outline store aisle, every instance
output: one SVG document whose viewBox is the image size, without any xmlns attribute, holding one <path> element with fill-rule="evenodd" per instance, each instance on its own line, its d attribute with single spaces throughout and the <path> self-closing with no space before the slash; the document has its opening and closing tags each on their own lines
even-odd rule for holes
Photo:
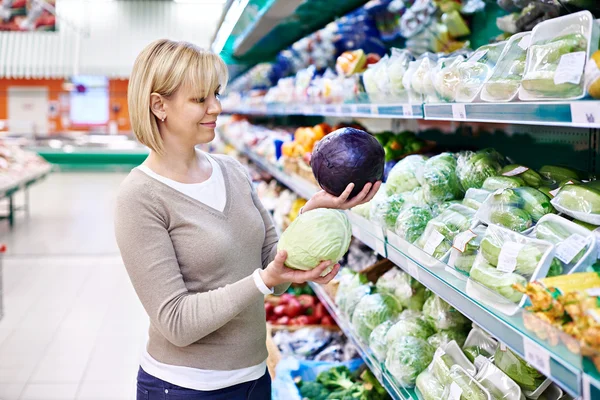
<svg viewBox="0 0 600 400">
<path fill-rule="evenodd" d="M 0 400 L 69 399 L 134 399 L 138 356 L 145 340 L 147 318 L 131 286 L 119 256 L 113 233 L 113 206 L 116 193 L 124 174 L 88 174 L 56 173 L 31 190 L 31 219 L 20 216 L 12 233 L 1 222 L 0 241 L 8 244 L 8 252 L 4 262 L 4 316 L 0 323 Z"/>
</svg>

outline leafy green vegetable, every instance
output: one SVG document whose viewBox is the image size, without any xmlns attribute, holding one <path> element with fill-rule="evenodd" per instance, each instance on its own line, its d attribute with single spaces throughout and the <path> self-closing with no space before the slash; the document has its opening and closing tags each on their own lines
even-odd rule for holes
<svg viewBox="0 0 600 400">
<path fill-rule="evenodd" d="M 511 206 L 500 206 L 502 207 L 497 207 L 490 212 L 490 223 L 498 224 L 516 232 L 523 232 L 532 226 L 533 222 L 529 213 L 519 208 Z"/>
<path fill-rule="evenodd" d="M 345 366 L 338 366 L 322 372 L 317 376 L 316 382 L 322 385 L 326 388 L 331 391 L 342 389 L 347 389 L 351 387 L 354 383 L 353 376 L 350 370 Z"/>
<path fill-rule="evenodd" d="M 379 278 L 376 284 L 378 292 L 390 294 L 396 298 L 402 307 L 415 310 L 421 310 L 424 303 L 430 293 L 423 285 L 406 273 L 397 268 L 393 268 Z"/>
<path fill-rule="evenodd" d="M 339 282 L 340 281 L 336 295 L 335 301 L 339 309 L 344 313 L 349 316 L 348 310 L 350 306 L 347 301 L 350 297 L 350 292 L 359 287 L 366 286 L 367 292 L 371 290 L 366 284 L 368 283 L 366 276 L 354 272 L 348 268 L 343 268 L 340 272 Z M 358 302 L 351 308 L 353 309 Z"/>
<path fill-rule="evenodd" d="M 455 236 L 459 233 L 468 229 L 475 214 L 474 210 L 459 204 L 453 204 L 440 214 L 429 222 L 424 232 L 416 243 L 417 247 L 424 249 L 430 239 L 431 235 L 435 235 L 434 230 L 446 238 L 436 248 L 432 255 L 440 260 L 451 247 Z"/>
<path fill-rule="evenodd" d="M 386 361 L 386 367 L 392 376 L 397 380 L 399 384 L 405 387 L 414 387 L 418 375 L 427 368 L 433 358 L 434 348 L 422 339 L 411 336 L 404 336 L 395 341 L 388 350 Z"/>
<path fill-rule="evenodd" d="M 428 208 L 415 206 L 407 206 L 399 214 L 396 223 L 394 231 L 396 234 L 410 243 L 413 243 L 421 236 L 425 229 L 427 224 L 433 217 L 432 213 Z"/>
<path fill-rule="evenodd" d="M 305 398 L 311 400 L 326 400 L 330 392 L 323 385 L 318 382 L 302 382 L 302 384 L 299 389 L 300 389 L 300 393 L 303 399 Z"/>
<path fill-rule="evenodd" d="M 401 160 L 393 167 L 388 176 L 386 183 L 387 194 L 390 195 L 410 191 L 420 186 L 420 185 L 416 177 L 417 172 L 424 166 L 427 159 L 427 157 L 419 155 L 410 155 Z"/>
<path fill-rule="evenodd" d="M 358 334 L 363 340 L 368 341 L 373 329 L 385 321 L 397 316 L 401 310 L 401 306 L 394 297 L 384 293 L 377 293 L 370 295 L 364 296 L 357 305 L 352 316 L 352 324 Z"/>
<path fill-rule="evenodd" d="M 435 332 L 432 326 L 422 318 L 412 319 L 400 320 L 393 325 L 389 330 L 386 336 L 386 340 L 388 347 L 400 338 L 406 336 L 411 336 L 426 340 Z"/>
<path fill-rule="evenodd" d="M 422 170 L 423 187 L 425 200 L 431 204 L 449 200 L 460 199 L 464 196 L 464 191 L 457 176 L 456 171 L 457 163 L 455 157 L 450 153 L 443 153 L 428 159 Z"/>
<path fill-rule="evenodd" d="M 525 186 L 525 183 L 522 178 L 516 177 L 494 176 L 496 177 L 490 177 L 486 179 L 482 187 L 484 189 L 490 191 L 494 191 L 500 189 L 507 189 Z"/>
<path fill-rule="evenodd" d="M 416 386 L 422 396 L 424 400 L 438 400 L 443 398 L 444 387 L 435 377 L 428 369 L 418 375 L 416 382 Z"/>
<path fill-rule="evenodd" d="M 378 360 L 385 361 L 386 353 L 388 348 L 386 338 L 387 334 L 390 329 L 394 324 L 394 322 L 387 320 L 381 324 L 376 327 L 371 333 L 369 340 L 369 346 Z"/>
<path fill-rule="evenodd" d="M 370 295 L 372 291 L 372 285 L 361 285 L 357 287 L 349 290 L 344 302 L 343 303 L 343 308 L 341 308 L 342 312 L 351 320 L 358 305 L 363 297 Z"/>
<path fill-rule="evenodd" d="M 404 194 L 393 194 L 386 199 L 377 203 L 371 209 L 371 220 L 381 226 L 391 229 L 395 228 L 397 218 L 406 201 Z"/>
<path fill-rule="evenodd" d="M 489 177 L 499 175 L 502 168 L 504 158 L 497 152 L 486 149 L 475 153 L 471 152 L 464 152 L 459 155 L 457 162 L 457 174 L 462 187 L 466 190 L 472 188 L 480 189 L 485 181 Z"/>
<path fill-rule="evenodd" d="M 512 352 L 510 349 L 503 349 L 499 346 L 494 356 L 494 364 L 518 384 L 524 391 L 533 391 L 539 387 L 544 381 L 546 379 L 543 374 L 538 371 L 532 366 Z"/>
<path fill-rule="evenodd" d="M 425 303 L 423 307 L 423 313 L 426 321 L 430 323 L 438 332 L 444 330 L 455 330 L 462 331 L 471 322 L 458 311 L 436 295 L 432 295 Z"/>
<path fill-rule="evenodd" d="M 451 330 L 443 330 L 430 336 L 427 340 L 429 344 L 430 344 L 436 349 L 446 345 L 447 344 L 452 341 L 456 341 L 458 345 L 462 347 L 466 339 L 467 335 L 462 331 L 455 330 L 449 329 Z"/>
</svg>

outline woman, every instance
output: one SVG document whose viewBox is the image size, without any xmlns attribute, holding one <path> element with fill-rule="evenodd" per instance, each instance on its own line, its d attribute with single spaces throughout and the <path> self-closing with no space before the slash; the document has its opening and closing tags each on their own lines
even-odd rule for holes
<svg viewBox="0 0 600 400">
<path fill-rule="evenodd" d="M 325 261 L 312 271 L 297 271 L 285 267 L 286 253 L 276 251 L 277 235 L 270 218 L 254 192 L 247 173 L 237 161 L 229 157 L 209 155 L 197 150 L 194 146 L 214 140 L 217 117 L 221 112 L 218 93 L 227 80 L 226 66 L 218 56 L 187 43 L 159 40 L 149 45 L 136 59 L 129 83 L 128 100 L 133 131 L 140 142 L 152 150 L 143 164 L 132 171 L 121 186 L 116 207 L 116 236 L 123 260 L 133 285 L 150 319 L 149 337 L 138 374 L 137 399 L 270 399 L 270 378 L 266 370 L 264 294 L 285 292 L 290 283 L 314 282 L 327 283 L 337 274 L 339 264 L 325 277 L 319 276 L 330 265 Z M 370 200 L 381 184 L 367 184 L 358 196 L 348 201 L 352 185 L 338 198 L 321 191 L 307 202 L 304 211 L 321 207 L 346 209 Z"/>
</svg>

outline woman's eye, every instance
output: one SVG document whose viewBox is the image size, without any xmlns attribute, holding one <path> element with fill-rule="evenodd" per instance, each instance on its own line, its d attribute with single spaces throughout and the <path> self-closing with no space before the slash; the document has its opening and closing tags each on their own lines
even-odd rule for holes
<svg viewBox="0 0 600 400">
<path fill-rule="evenodd" d="M 215 95 L 216 98 L 218 98 L 222 95 L 218 92 L 216 92 Z"/>
<path fill-rule="evenodd" d="M 205 98 L 198 98 L 194 100 L 198 103 L 203 103 L 205 102 Z"/>
</svg>

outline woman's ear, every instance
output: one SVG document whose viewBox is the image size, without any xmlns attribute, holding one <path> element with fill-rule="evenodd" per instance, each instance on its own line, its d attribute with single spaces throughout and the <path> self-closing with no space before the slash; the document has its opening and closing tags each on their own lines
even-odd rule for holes
<svg viewBox="0 0 600 400">
<path fill-rule="evenodd" d="M 166 116 L 166 109 L 164 99 L 161 95 L 156 93 L 151 93 L 150 106 L 152 112 L 158 119 L 163 120 Z"/>
</svg>

